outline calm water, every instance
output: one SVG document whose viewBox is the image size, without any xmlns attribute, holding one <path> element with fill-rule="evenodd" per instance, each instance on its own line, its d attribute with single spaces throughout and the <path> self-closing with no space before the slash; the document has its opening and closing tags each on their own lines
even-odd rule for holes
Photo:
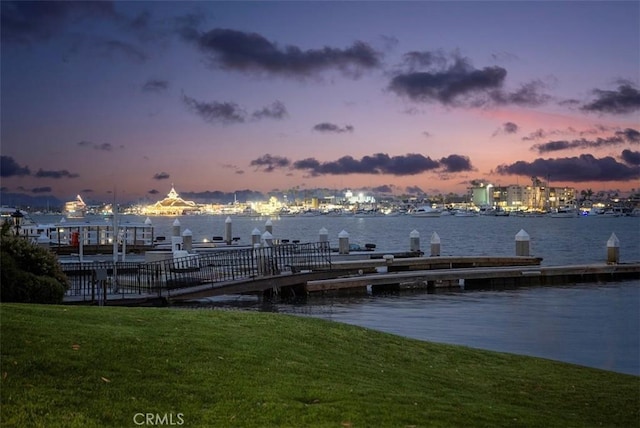
<svg viewBox="0 0 640 428">
<path fill-rule="evenodd" d="M 606 217 L 553 218 L 539 217 L 530 218 L 516 217 L 468 217 L 414 218 L 409 216 L 360 218 L 318 216 L 314 217 L 285 217 L 272 219 L 274 239 L 299 240 L 303 242 L 317 242 L 320 228 L 328 229 L 331 246 L 338 247 L 338 235 L 343 229 L 350 234 L 350 242 L 359 244 L 374 243 L 379 251 L 407 251 L 409 247 L 409 235 L 414 229 L 420 233 L 421 247 L 425 254 L 429 253 L 431 235 L 436 231 L 441 240 L 441 254 L 471 256 L 487 255 L 510 256 L 515 254 L 515 235 L 523 228 L 530 236 L 530 251 L 533 256 L 543 257 L 543 265 L 556 265 L 606 262 L 606 242 L 614 232 L 620 241 L 620 261 L 640 261 L 640 217 Z M 225 216 L 183 216 L 179 218 L 183 232 L 187 228 L 192 231 L 194 242 L 210 239 L 214 236 L 224 236 L 225 226 Z M 232 218 L 233 235 L 241 238 L 241 243 L 250 244 L 252 231 L 257 228 L 263 234 L 266 218 Z M 156 235 L 170 236 L 175 217 L 155 217 L 151 219 L 156 227 Z M 123 217 L 123 221 L 139 221 L 140 218 Z"/>
<path fill-rule="evenodd" d="M 328 299 L 309 299 L 305 305 L 275 305 L 263 309 L 333 320 L 417 339 L 540 357 L 640 376 L 640 288 L 636 281 L 604 284 L 584 284 L 561 287 L 535 287 L 504 291 L 487 291 L 403 294 L 392 296 Z"/>
<path fill-rule="evenodd" d="M 541 357 L 640 376 L 640 281 L 628 281 L 617 283 L 568 285 L 560 287 L 535 287 L 498 291 L 417 292 L 383 296 L 363 296 L 355 298 L 310 298 L 303 304 L 273 304 L 242 297 L 202 302 L 201 308 L 227 307 L 280 312 L 322 318 L 361 326 L 417 339 Z M 316 242 L 320 228 L 327 228 L 332 246 L 337 246 L 337 234 L 344 229 L 350 234 L 350 241 L 358 244 L 375 243 L 380 251 L 406 251 L 409 247 L 409 233 L 415 229 L 420 233 L 422 250 L 428 253 L 431 234 L 436 231 L 441 239 L 441 255 L 515 255 L 515 234 L 522 228 L 531 236 L 531 255 L 543 257 L 545 265 L 597 263 L 606 261 L 606 243 L 613 232 L 620 239 L 620 262 L 640 261 L 640 218 L 626 217 L 615 218 L 585 217 L 569 219 L 502 217 L 442 218 L 380 217 L 364 218 L 323 216 L 272 219 L 275 239 L 298 239 L 302 242 Z M 179 218 L 183 230 L 187 228 L 193 232 L 194 241 L 224 235 L 225 217 L 187 216 Z M 263 232 L 266 219 L 233 218 L 233 236 L 241 237 L 241 243 L 250 243 L 253 228 Z M 156 235 L 170 236 L 174 218 L 155 218 Z M 140 219 L 123 217 L 123 221 L 136 221 Z"/>
</svg>

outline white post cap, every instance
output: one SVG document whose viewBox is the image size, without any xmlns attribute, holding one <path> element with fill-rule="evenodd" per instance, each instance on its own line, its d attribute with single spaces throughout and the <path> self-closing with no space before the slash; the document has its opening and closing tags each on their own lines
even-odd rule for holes
<svg viewBox="0 0 640 428">
<path fill-rule="evenodd" d="M 516 234 L 515 238 L 517 242 L 518 241 L 529 241 L 530 239 L 530 237 L 528 233 L 522 229 Z"/>
<path fill-rule="evenodd" d="M 430 242 L 433 244 L 439 244 L 441 241 L 439 235 L 438 236 L 437 232 L 433 232 Z"/>
<path fill-rule="evenodd" d="M 612 234 L 608 240 L 607 243 L 607 247 L 611 248 L 612 247 L 618 247 L 620 246 L 620 242 L 618 238 L 615 234 L 616 233 L 612 233 Z"/>
</svg>

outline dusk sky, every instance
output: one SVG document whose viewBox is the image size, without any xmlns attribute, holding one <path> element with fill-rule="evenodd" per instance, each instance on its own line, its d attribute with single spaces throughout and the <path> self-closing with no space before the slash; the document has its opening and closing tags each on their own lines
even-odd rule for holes
<svg viewBox="0 0 640 428">
<path fill-rule="evenodd" d="M 395 193 L 464 193 L 473 179 L 500 185 L 529 184 L 535 175 L 553 185 L 598 190 L 640 188 L 640 2 L 518 2 L 354 2 L 1 2 L 1 175 L 3 192 L 52 195 L 67 201 L 80 194 L 87 199 L 109 201 L 114 188 L 121 199 L 160 199 L 174 186 L 181 195 L 211 191 L 313 189 L 385 189 Z"/>
</svg>

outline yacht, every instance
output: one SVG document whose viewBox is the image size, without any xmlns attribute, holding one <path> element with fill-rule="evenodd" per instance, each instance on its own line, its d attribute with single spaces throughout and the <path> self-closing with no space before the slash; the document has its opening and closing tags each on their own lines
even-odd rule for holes
<svg viewBox="0 0 640 428">
<path fill-rule="evenodd" d="M 419 206 L 409 214 L 413 217 L 440 217 L 441 215 L 441 210 L 430 206 Z"/>
<path fill-rule="evenodd" d="M 572 206 L 564 206 L 562 207 L 558 207 L 556 211 L 550 213 L 549 216 L 553 218 L 574 218 L 579 216 L 579 210 L 576 208 Z"/>
</svg>

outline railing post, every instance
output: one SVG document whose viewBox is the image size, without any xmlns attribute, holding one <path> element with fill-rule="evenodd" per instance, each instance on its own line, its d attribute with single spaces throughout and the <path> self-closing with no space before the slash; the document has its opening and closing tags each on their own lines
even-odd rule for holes
<svg viewBox="0 0 640 428">
<path fill-rule="evenodd" d="M 91 301 L 92 303 L 95 302 L 95 291 L 96 285 L 95 276 L 95 272 L 92 272 L 91 281 Z"/>
<path fill-rule="evenodd" d="M 166 277 L 165 279 L 164 286 L 163 288 L 162 278 L 163 266 L 159 263 L 155 268 L 153 274 L 155 278 L 155 281 L 154 286 L 157 287 L 158 295 L 158 297 L 162 297 L 162 292 L 164 287 L 165 289 L 166 285 Z"/>
</svg>

